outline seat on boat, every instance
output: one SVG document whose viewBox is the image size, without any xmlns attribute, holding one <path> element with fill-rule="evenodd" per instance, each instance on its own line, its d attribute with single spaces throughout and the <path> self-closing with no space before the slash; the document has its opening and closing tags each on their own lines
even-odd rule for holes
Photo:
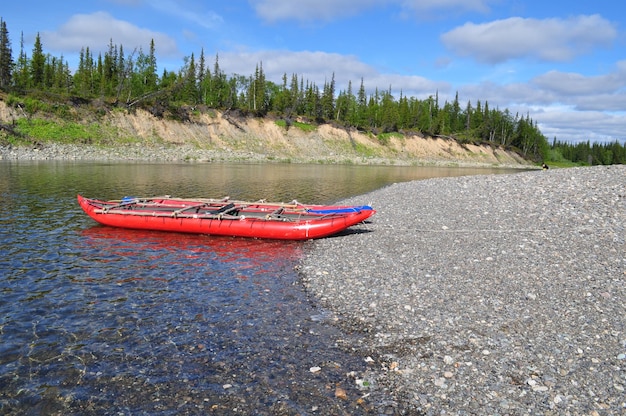
<svg viewBox="0 0 626 416">
<path fill-rule="evenodd" d="M 221 214 L 228 213 L 232 211 L 236 208 L 236 205 L 234 203 L 230 203 L 226 205 L 216 210 L 215 210 L 208 212 L 212 215 L 216 215 Z"/>
</svg>

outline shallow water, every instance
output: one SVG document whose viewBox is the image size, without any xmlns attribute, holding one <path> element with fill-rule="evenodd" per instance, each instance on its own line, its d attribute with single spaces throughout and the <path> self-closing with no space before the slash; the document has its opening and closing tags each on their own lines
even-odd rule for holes
<svg viewBox="0 0 626 416">
<path fill-rule="evenodd" d="M 272 241 L 122 230 L 99 226 L 81 212 L 75 201 L 77 192 L 89 197 L 112 198 L 169 194 L 184 197 L 221 197 L 326 203 L 372 190 L 390 183 L 426 177 L 492 172 L 484 170 L 438 169 L 415 168 L 290 165 L 79 163 L 58 162 L 0 163 L 0 414 L 233 414 L 365 414 L 375 406 L 346 374 L 363 372 L 367 364 L 362 355 L 338 347 L 358 343 L 359 335 L 342 333 L 302 290 L 294 268 L 311 242 Z M 347 399 L 335 398 L 337 387 L 346 391 Z M 312 373 L 310 367 L 322 368 Z"/>
</svg>

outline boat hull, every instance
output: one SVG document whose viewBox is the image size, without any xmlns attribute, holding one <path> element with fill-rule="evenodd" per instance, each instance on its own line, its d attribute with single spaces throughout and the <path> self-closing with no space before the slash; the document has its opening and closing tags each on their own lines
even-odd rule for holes
<svg viewBox="0 0 626 416">
<path fill-rule="evenodd" d="M 244 237 L 269 239 L 302 240 L 326 237 L 335 234 L 363 221 L 375 213 L 371 207 L 350 209 L 342 206 L 334 207 L 318 206 L 314 208 L 330 210 L 326 212 L 310 212 L 303 210 L 280 207 L 280 204 L 264 204 L 260 206 L 247 206 L 240 209 L 237 216 L 216 214 L 195 213 L 192 202 L 187 201 L 190 206 L 181 208 L 180 200 L 169 200 L 170 204 L 155 204 L 153 208 L 144 206 L 140 210 L 126 209 L 125 204 L 86 198 L 78 195 L 78 203 L 88 216 L 102 225 L 134 229 Z M 268 212 L 278 209 L 283 208 L 281 215 L 273 216 Z M 347 212 L 335 212 L 341 210 L 347 210 Z"/>
</svg>

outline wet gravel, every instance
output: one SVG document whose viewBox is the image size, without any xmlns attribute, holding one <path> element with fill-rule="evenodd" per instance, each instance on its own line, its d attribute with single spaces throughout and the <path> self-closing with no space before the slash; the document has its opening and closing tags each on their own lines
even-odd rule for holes
<svg viewBox="0 0 626 416">
<path fill-rule="evenodd" d="M 375 399 L 377 394 L 390 394 L 394 398 L 379 413 L 440 415 L 444 414 L 537 415 L 607 415 L 626 414 L 626 166 L 602 166 L 527 172 L 505 175 L 440 178 L 392 185 L 344 203 L 371 203 L 378 211 L 371 221 L 340 237 L 315 241 L 300 267 L 301 277 L 308 292 L 334 313 L 344 331 L 360 331 L 366 334 L 365 343 L 356 347 L 371 357 L 365 385 Z"/>
</svg>

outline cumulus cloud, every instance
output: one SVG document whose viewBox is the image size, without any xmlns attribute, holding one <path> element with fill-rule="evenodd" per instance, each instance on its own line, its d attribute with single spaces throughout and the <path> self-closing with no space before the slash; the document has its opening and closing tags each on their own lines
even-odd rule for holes
<svg viewBox="0 0 626 416">
<path fill-rule="evenodd" d="M 606 74 L 595 76 L 587 76 L 577 73 L 569 73 L 557 71 L 550 71 L 531 80 L 529 85 L 537 89 L 551 94 L 554 99 L 572 106 L 575 110 L 587 111 L 626 112 L 626 61 L 621 61 L 616 66 L 614 70 Z"/>
<path fill-rule="evenodd" d="M 626 114 L 626 92 L 620 91 L 621 92 L 592 95 L 579 97 L 574 101 L 576 110 L 585 111 L 601 111 L 607 113 Z M 620 137 L 626 138 L 626 131 L 624 131 L 623 125 L 620 133 Z"/>
<path fill-rule="evenodd" d="M 82 48 L 89 47 L 92 52 L 105 51 L 112 39 L 114 44 L 122 45 L 128 53 L 135 47 L 142 47 L 146 52 L 152 39 L 158 47 L 160 56 L 178 56 L 179 52 L 175 41 L 166 34 L 138 27 L 128 22 L 116 19 L 106 12 L 96 12 L 91 14 L 77 14 L 73 16 L 55 32 L 41 32 L 41 38 L 47 49 L 64 52 L 74 53 Z"/>
<path fill-rule="evenodd" d="M 472 58 L 480 62 L 491 64 L 499 63 L 512 59 L 529 57 L 545 61 L 558 62 L 570 60 L 579 55 L 589 52 L 592 48 L 609 46 L 617 37 L 617 30 L 612 23 L 598 15 L 578 16 L 565 19 L 554 18 L 541 20 L 537 19 L 516 17 L 479 24 L 467 23 L 442 35 L 441 40 L 447 48 L 458 55 Z"/>
<path fill-rule="evenodd" d="M 534 78 L 531 82 L 540 88 L 550 91 L 553 91 L 560 95 L 573 96 L 607 93 L 622 88 L 626 85 L 626 78 L 624 74 L 620 74 L 615 72 L 599 76 L 586 76 L 576 73 L 566 73 L 558 71 L 551 71 Z"/>
</svg>

